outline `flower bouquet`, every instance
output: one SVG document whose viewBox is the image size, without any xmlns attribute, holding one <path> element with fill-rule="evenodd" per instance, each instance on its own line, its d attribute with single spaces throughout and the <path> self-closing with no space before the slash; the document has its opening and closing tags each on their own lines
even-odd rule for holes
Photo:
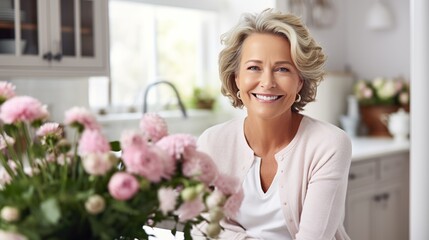
<svg viewBox="0 0 429 240">
<path fill-rule="evenodd" d="M 402 79 L 391 79 L 380 77 L 370 80 L 364 80 L 362 79 L 357 82 L 354 87 L 354 93 L 356 97 L 361 105 L 402 105 L 404 106 L 409 104 L 409 83 Z"/>
<path fill-rule="evenodd" d="M 400 107 L 409 112 L 410 90 L 409 82 L 408 82 L 401 78 L 393 79 L 379 77 L 372 80 L 359 80 L 354 86 L 354 93 L 359 103 L 359 107 L 362 121 L 368 129 L 368 134 L 372 136 L 390 136 L 386 123 L 382 120 L 385 115 L 398 111 Z"/>
<path fill-rule="evenodd" d="M 185 134 L 168 135 L 166 122 L 156 114 L 148 114 L 143 116 L 140 123 L 140 129 L 125 131 L 119 141 L 109 143 L 103 135 L 100 126 L 93 115 L 84 108 L 74 107 L 66 112 L 64 123 L 45 122 L 49 115 L 46 109 L 38 100 L 28 96 L 15 96 L 14 86 L 6 82 L 0 82 L 0 239 L 4 240 L 17 239 L 42 240 L 51 239 L 148 239 L 149 235 L 142 226 L 155 226 L 159 223 L 166 220 L 174 223 L 171 232 L 175 234 L 179 225 L 183 230 L 185 239 L 192 239 L 190 233 L 191 228 L 203 222 L 207 222 L 206 237 L 216 237 L 221 230 L 219 223 L 225 216 L 233 216 L 240 205 L 243 195 L 240 187 L 235 179 L 218 173 L 215 165 L 207 154 L 197 151 L 195 137 Z"/>
</svg>

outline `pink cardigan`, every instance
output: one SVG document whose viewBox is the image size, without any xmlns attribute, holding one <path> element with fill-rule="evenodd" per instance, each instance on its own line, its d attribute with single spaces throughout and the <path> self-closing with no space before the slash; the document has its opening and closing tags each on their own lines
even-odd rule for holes
<svg viewBox="0 0 429 240">
<path fill-rule="evenodd" d="M 288 146 L 276 153 L 275 158 L 281 171 L 279 181 L 280 199 L 287 228 L 293 238 L 299 240 L 338 240 L 349 239 L 344 229 L 343 224 L 348 177 L 351 160 L 351 143 L 349 137 L 340 129 L 330 124 L 304 116 L 295 137 Z M 244 118 L 229 121 L 209 128 L 198 138 L 198 148 L 211 156 L 216 163 L 220 172 L 236 176 L 242 183 L 254 159 L 254 153 L 247 143 L 243 132 Z M 221 224 L 226 229 L 220 234 L 220 239 L 236 240 L 243 239 L 251 239 L 242 227 L 231 219 L 229 219 Z M 200 239 L 199 230 L 193 229 L 193 239 Z M 205 226 L 201 226 L 197 229 L 205 229 Z"/>
</svg>

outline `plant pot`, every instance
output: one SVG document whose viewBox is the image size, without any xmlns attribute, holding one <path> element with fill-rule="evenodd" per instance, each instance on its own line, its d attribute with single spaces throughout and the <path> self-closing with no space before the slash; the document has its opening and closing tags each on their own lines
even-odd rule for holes
<svg viewBox="0 0 429 240">
<path fill-rule="evenodd" d="M 392 137 L 388 130 L 387 126 L 382 120 L 382 116 L 386 114 L 390 114 L 398 111 L 402 107 L 408 112 L 409 108 L 408 106 L 404 107 L 397 105 L 383 105 L 363 106 L 359 106 L 361 116 L 361 120 L 363 124 L 364 124 L 368 131 L 368 136 L 383 137 Z"/>
</svg>

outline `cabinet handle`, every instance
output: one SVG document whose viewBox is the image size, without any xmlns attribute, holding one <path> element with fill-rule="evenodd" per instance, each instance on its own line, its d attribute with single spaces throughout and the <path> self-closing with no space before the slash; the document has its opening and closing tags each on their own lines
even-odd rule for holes
<svg viewBox="0 0 429 240">
<path fill-rule="evenodd" d="M 382 199 L 382 195 L 377 195 L 376 196 L 375 195 L 373 199 L 375 200 L 373 201 L 380 202 Z"/>
<path fill-rule="evenodd" d="M 384 200 L 388 200 L 390 196 L 389 193 L 385 193 L 381 195 L 381 198 Z"/>
<path fill-rule="evenodd" d="M 52 53 L 51 52 L 47 52 L 49 53 L 46 53 L 42 56 L 44 60 L 51 61 L 53 57 Z"/>
<path fill-rule="evenodd" d="M 352 173 L 350 174 L 349 175 L 349 180 L 354 180 L 356 177 L 356 175 Z"/>
<path fill-rule="evenodd" d="M 53 59 L 57 61 L 61 61 L 62 57 L 62 54 L 60 53 L 58 53 L 54 55 L 53 58 Z"/>
</svg>

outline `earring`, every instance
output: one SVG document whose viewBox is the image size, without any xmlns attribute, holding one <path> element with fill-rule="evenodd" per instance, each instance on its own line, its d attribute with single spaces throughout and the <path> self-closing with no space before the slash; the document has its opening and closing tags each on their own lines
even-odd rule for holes
<svg viewBox="0 0 429 240">
<path fill-rule="evenodd" d="M 300 94 L 298 92 L 297 97 L 298 98 L 294 101 L 297 103 L 300 102 L 302 98 Z"/>
<path fill-rule="evenodd" d="M 238 99 L 242 100 L 241 99 L 240 91 L 241 90 L 237 91 L 236 95 Z"/>
</svg>

